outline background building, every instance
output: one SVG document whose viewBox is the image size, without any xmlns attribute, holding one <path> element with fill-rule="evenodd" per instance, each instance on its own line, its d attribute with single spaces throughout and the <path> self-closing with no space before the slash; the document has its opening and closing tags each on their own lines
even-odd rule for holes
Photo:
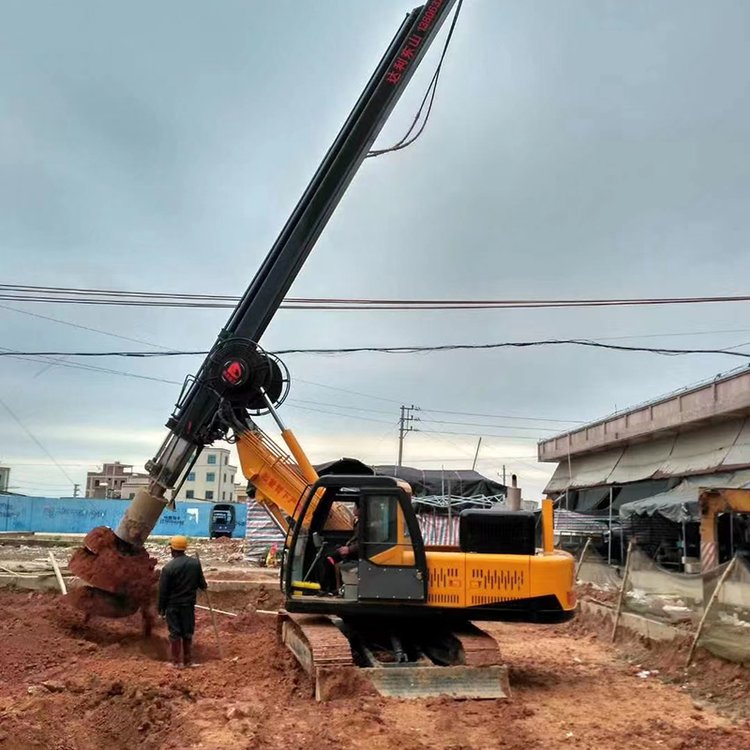
<svg viewBox="0 0 750 750">
<path fill-rule="evenodd" d="M 653 400 L 538 443 L 539 461 L 558 461 L 558 466 L 544 491 L 558 499 L 559 508 L 595 516 L 615 532 L 609 535 L 607 558 L 618 561 L 631 536 L 660 563 L 682 567 L 699 555 L 699 516 L 697 499 L 702 487 L 750 487 L 750 370 L 743 368 Z M 732 555 L 747 544 L 748 529 L 744 519 L 728 515 L 726 533 L 721 533 L 722 558 Z M 620 520 L 628 522 L 620 528 Z"/>
<path fill-rule="evenodd" d="M 229 463 L 230 451 L 225 448 L 210 447 L 204 450 L 188 474 L 177 496 L 176 500 L 205 500 L 217 503 L 236 501 L 235 475 L 237 471 L 237 467 Z"/>
<path fill-rule="evenodd" d="M 133 466 L 124 464 L 118 461 L 110 463 L 104 463 L 101 472 L 88 472 L 86 486 L 85 497 L 95 499 L 117 499 L 121 498 L 122 487 L 126 482 L 145 475 L 132 472 Z"/>
<path fill-rule="evenodd" d="M 127 499 L 132 500 L 139 489 L 147 489 L 151 478 L 145 474 L 131 474 L 121 486 L 120 495 L 121 499 Z"/>
<path fill-rule="evenodd" d="M 235 491 L 235 502 L 239 503 L 243 503 L 247 502 L 248 498 L 247 482 L 242 483 L 236 483 L 234 491 Z"/>
<path fill-rule="evenodd" d="M 10 468 L 6 467 L 0 466 L 0 493 L 8 492 L 9 486 Z"/>
<path fill-rule="evenodd" d="M 229 463 L 230 451 L 224 448 L 211 448 L 205 450 L 190 471 L 176 498 L 178 501 L 191 500 L 204 500 L 216 503 L 241 503 L 247 501 L 247 494 L 244 485 L 234 483 L 237 467 Z M 132 499 L 140 488 L 148 488 L 150 477 L 146 474 L 131 473 L 126 475 L 120 487 L 120 498 L 125 499 Z"/>
</svg>

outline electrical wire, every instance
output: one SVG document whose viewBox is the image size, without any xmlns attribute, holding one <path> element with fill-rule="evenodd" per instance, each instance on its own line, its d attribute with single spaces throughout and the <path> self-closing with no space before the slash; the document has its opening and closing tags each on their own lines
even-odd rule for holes
<svg viewBox="0 0 750 750">
<path fill-rule="evenodd" d="M 442 65 L 452 38 L 462 6 L 463 0 L 459 0 L 452 21 L 439 61 L 418 109 L 408 130 L 400 140 L 391 146 L 381 149 L 374 149 L 368 152 L 365 158 L 372 158 L 404 149 L 413 143 L 421 136 L 428 122 L 433 106 Z M 412 136 L 414 130 L 429 98 L 429 103 L 423 120 L 417 132 Z"/>
<path fill-rule="evenodd" d="M 87 331 L 104 335 L 126 341 L 143 344 L 161 349 L 169 349 L 167 347 L 142 339 L 127 336 L 97 328 L 75 323 L 58 318 L 15 308 L 5 305 L 0 305 L 0 308 L 24 315 Z"/>
<path fill-rule="evenodd" d="M 424 429 L 417 427 L 413 427 L 412 431 L 436 436 L 449 435 L 470 435 L 487 437 L 488 438 L 533 440 L 535 443 L 538 439 L 524 435 L 498 435 L 490 433 L 480 433 L 456 432 L 440 430 Z M 296 405 L 290 405 L 290 409 L 296 409 L 333 416 L 391 425 L 392 421 L 376 419 L 359 415 L 349 414 L 344 414 L 331 411 Z"/>
<path fill-rule="evenodd" d="M 334 404 L 303 399 L 289 398 L 285 403 L 309 404 L 314 406 L 323 407 L 329 407 L 339 409 L 343 409 L 355 411 L 361 411 L 371 413 L 386 414 L 391 415 L 393 414 L 392 410 L 378 409 L 373 409 L 362 407 L 357 407 L 339 404 Z"/>
<path fill-rule="evenodd" d="M 420 424 L 428 423 L 429 424 L 444 424 L 458 426 L 468 426 L 493 429 L 512 429 L 541 432 L 550 432 L 559 431 L 559 428 L 513 425 L 495 425 L 483 424 L 475 422 L 450 421 L 444 420 L 431 420 L 420 418 Z"/>
<path fill-rule="evenodd" d="M 750 359 L 750 353 L 739 352 L 728 349 L 683 349 L 659 347 L 630 346 L 605 343 L 601 341 L 578 339 L 549 339 L 545 340 L 505 342 L 482 344 L 457 344 L 430 346 L 408 346 L 386 347 L 367 346 L 363 347 L 284 349 L 271 352 L 277 355 L 309 354 L 318 355 L 345 355 L 359 353 L 411 354 L 454 351 L 478 351 L 508 348 L 527 348 L 549 346 L 576 346 L 634 353 L 650 353 L 665 356 L 696 355 L 716 354 Z M 179 351 L 181 350 L 152 351 L 20 351 L 6 349 L 0 352 L 0 356 L 31 357 L 82 357 L 91 358 L 112 357 L 135 358 L 151 358 L 207 355 L 209 350 Z"/>
<path fill-rule="evenodd" d="M 334 416 L 384 424 L 390 424 L 393 422 L 386 420 L 376 419 L 359 415 L 349 414 L 345 414 L 318 409 L 312 407 L 308 407 L 296 405 L 290 405 L 290 408 Z"/>
<path fill-rule="evenodd" d="M 749 302 L 750 295 L 705 295 L 689 297 L 617 298 L 505 299 L 416 299 L 288 297 L 281 304 L 281 309 L 361 310 L 444 310 L 483 309 L 543 309 L 550 308 L 643 306 Z M 100 289 L 0 284 L 0 299 L 9 301 L 70 304 L 192 308 L 233 309 L 241 297 L 228 295 L 165 293 Z"/>
<path fill-rule="evenodd" d="M 384 397 L 343 388 L 315 382 L 296 377 L 296 382 L 314 386 L 325 389 L 349 394 L 371 399 L 400 405 L 404 402 Z"/>
<path fill-rule="evenodd" d="M 52 462 L 71 484 L 74 484 L 74 481 L 63 467 L 54 457 L 49 451 L 41 442 L 27 427 L 3 399 L 0 398 L 0 403 L 12 418 L 28 436 Z"/>
<path fill-rule="evenodd" d="M 40 361 L 47 362 L 56 366 L 99 373 L 110 374 L 153 382 L 157 382 L 181 386 L 183 382 L 156 377 L 96 366 L 94 365 L 69 362 L 63 359 L 53 359 L 46 357 L 37 357 L 18 355 L 3 347 L 0 347 L 0 357 L 6 357 L 17 360 L 30 362 L 38 364 Z"/>
<path fill-rule="evenodd" d="M 445 414 L 461 416 L 473 416 L 489 418 L 506 419 L 510 419 L 556 423 L 569 424 L 569 423 L 584 424 L 587 422 L 581 420 L 565 420 L 550 418 L 529 417 L 506 415 L 487 414 L 483 413 L 455 411 L 450 410 L 432 409 L 428 409 L 422 408 L 423 413 L 440 414 Z"/>
<path fill-rule="evenodd" d="M 441 430 L 439 431 L 431 431 L 432 433 L 442 435 L 453 435 L 466 436 L 481 437 L 489 439 L 501 439 L 526 440 L 538 442 L 538 438 L 524 435 L 499 435 L 483 432 L 466 432 Z M 414 432 L 425 432 L 415 427 Z"/>
<path fill-rule="evenodd" d="M 463 416 L 475 416 L 490 419 L 504 419 L 562 424 L 585 424 L 584 420 L 565 420 L 553 418 L 546 418 L 504 415 L 498 415 L 470 412 L 451 411 L 419 407 L 420 414 L 445 414 Z M 392 414 L 392 410 L 382 409 L 376 409 L 303 399 L 289 398 L 286 403 L 294 403 L 307 404 L 320 407 L 326 407 L 380 414 Z M 452 424 L 476 426 L 489 426 L 474 422 L 457 422 Z M 436 419 L 426 419 L 419 417 L 417 419 L 423 422 L 430 422 L 447 423 L 442 420 Z M 524 427 L 521 429 L 537 429 Z"/>
</svg>

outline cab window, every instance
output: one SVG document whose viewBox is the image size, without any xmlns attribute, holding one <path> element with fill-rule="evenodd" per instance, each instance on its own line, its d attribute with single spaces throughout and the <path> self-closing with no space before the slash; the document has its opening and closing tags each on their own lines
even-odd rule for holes
<svg viewBox="0 0 750 750">
<path fill-rule="evenodd" d="M 366 496 L 367 516 L 364 538 L 368 559 L 397 543 L 397 511 L 398 507 L 397 498 L 390 496 Z"/>
</svg>

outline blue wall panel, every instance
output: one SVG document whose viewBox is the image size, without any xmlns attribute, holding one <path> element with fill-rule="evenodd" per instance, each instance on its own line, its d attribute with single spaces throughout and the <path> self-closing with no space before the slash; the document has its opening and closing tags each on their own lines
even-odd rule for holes
<svg viewBox="0 0 750 750">
<path fill-rule="evenodd" d="M 47 533 L 74 533 L 85 534 L 93 528 L 100 525 L 116 527 L 129 501 L 115 500 L 95 500 L 38 498 L 32 498 L 31 523 L 31 531 Z"/>
<path fill-rule="evenodd" d="M 34 532 L 41 533 L 71 533 L 84 534 L 97 526 L 116 527 L 129 503 L 129 500 L 101 500 L 70 498 L 21 497 L 0 494 L 0 531 Z M 175 510 L 166 509 L 153 532 L 154 535 L 170 536 L 178 533 L 194 537 L 208 537 L 211 511 L 214 504 L 205 502 L 178 502 Z M 232 536 L 236 538 L 244 538 L 246 529 L 246 505 L 234 504 L 237 523 Z"/>
<path fill-rule="evenodd" d="M 31 507 L 30 498 L 0 495 L 0 531 L 28 531 L 31 523 Z"/>
</svg>

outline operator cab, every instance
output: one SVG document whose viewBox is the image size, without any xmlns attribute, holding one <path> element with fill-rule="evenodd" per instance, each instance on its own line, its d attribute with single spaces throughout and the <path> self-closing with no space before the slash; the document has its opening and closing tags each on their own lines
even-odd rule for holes
<svg viewBox="0 0 750 750">
<path fill-rule="evenodd" d="M 426 558 L 422 537 L 411 503 L 411 488 L 403 481 L 389 477 L 328 475 L 319 479 L 301 501 L 296 524 L 287 539 L 283 586 L 287 599 L 287 610 L 295 612 L 345 612 L 348 606 L 369 602 L 387 601 L 419 604 L 425 602 L 427 586 Z M 343 509 L 349 520 L 348 528 L 331 528 L 332 510 L 340 518 Z M 336 551 L 345 544 L 354 553 L 342 558 Z"/>
</svg>

